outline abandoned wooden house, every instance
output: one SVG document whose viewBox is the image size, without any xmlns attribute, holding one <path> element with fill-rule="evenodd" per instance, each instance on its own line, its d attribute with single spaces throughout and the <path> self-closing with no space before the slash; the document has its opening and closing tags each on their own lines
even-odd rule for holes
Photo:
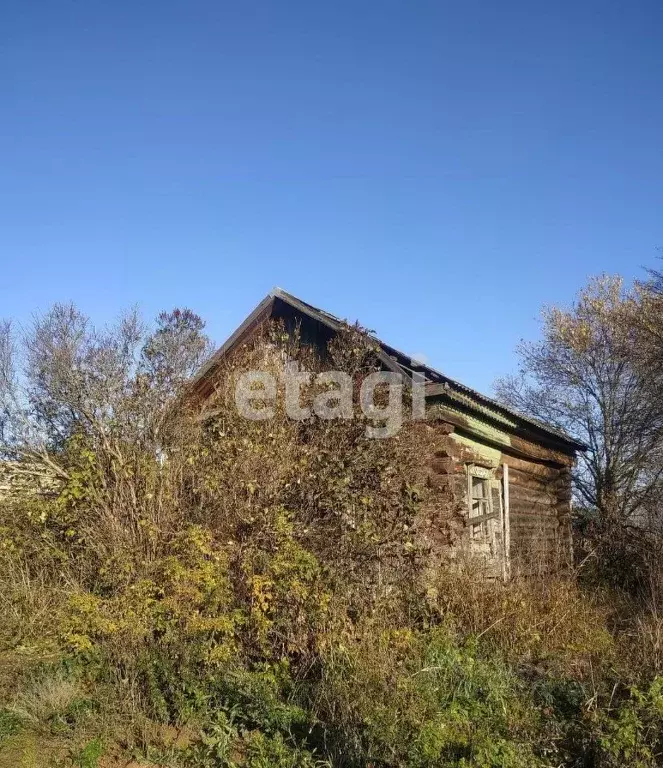
<svg viewBox="0 0 663 768">
<path fill-rule="evenodd" d="M 563 567 L 571 558 L 571 472 L 577 452 L 585 446 L 555 428 L 525 417 L 376 339 L 379 346 L 378 357 L 385 370 L 396 372 L 411 382 L 415 374 L 424 381 L 426 416 L 416 428 L 426 431 L 425 445 L 430 447 L 420 459 L 427 484 L 436 491 L 422 513 L 419 529 L 431 554 L 431 564 L 467 552 L 480 558 L 489 577 L 507 579 L 512 572 Z M 279 289 L 274 289 L 253 311 L 194 378 L 193 389 L 197 399 L 203 402 L 212 395 L 221 360 L 240 345 L 245 343 L 269 320 L 280 320 L 291 333 L 296 327 L 302 341 L 324 348 L 345 323 L 337 318 Z"/>
</svg>

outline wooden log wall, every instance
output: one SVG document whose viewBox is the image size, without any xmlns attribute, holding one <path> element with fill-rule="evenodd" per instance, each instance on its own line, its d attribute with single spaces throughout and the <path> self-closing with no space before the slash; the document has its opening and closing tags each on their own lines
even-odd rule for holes
<svg viewBox="0 0 663 768">
<path fill-rule="evenodd" d="M 532 574 L 548 572 L 568 566 L 571 558 L 571 534 L 570 505 L 572 456 L 564 453 L 556 453 L 520 439 L 512 453 L 506 444 L 497 449 L 479 437 L 462 432 L 457 422 L 439 420 L 416 425 L 417 437 L 422 447 L 422 463 L 429 492 L 422 507 L 418 527 L 420 539 L 428 549 L 432 569 L 456 558 L 465 546 L 468 526 L 467 465 L 473 465 L 491 468 L 493 479 L 501 483 L 504 463 L 509 466 L 509 494 L 510 560 L 513 574 Z"/>
<path fill-rule="evenodd" d="M 504 451 L 503 460 L 509 467 L 510 522 L 511 540 L 511 558 L 514 570 L 524 573 L 544 572 L 568 566 L 571 555 L 570 498 L 570 468 L 566 466 L 544 465 L 534 461 L 527 462 L 510 456 Z"/>
</svg>

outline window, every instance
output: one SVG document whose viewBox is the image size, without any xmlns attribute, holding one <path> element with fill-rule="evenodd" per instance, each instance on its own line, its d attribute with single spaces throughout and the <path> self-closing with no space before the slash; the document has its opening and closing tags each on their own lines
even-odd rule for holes
<svg viewBox="0 0 663 768">
<path fill-rule="evenodd" d="M 469 505 L 468 513 L 471 539 L 476 540 L 488 538 L 489 530 L 489 522 L 488 517 L 492 511 L 492 504 L 490 482 L 490 471 L 479 467 L 469 467 L 468 497 Z M 472 522 L 473 518 L 477 518 L 477 523 Z"/>
<path fill-rule="evenodd" d="M 470 517 L 477 517 L 489 514 L 489 482 L 487 478 L 472 476 L 471 480 L 472 486 L 472 507 L 470 513 Z"/>
</svg>

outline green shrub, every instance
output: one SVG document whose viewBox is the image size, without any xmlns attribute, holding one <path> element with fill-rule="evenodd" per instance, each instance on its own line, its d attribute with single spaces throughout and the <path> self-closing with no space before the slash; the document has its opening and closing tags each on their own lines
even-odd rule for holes
<svg viewBox="0 0 663 768">
<path fill-rule="evenodd" d="M 24 719 L 16 712 L 4 709 L 0 709 L 0 744 L 6 739 L 19 733 L 24 724 Z"/>
<path fill-rule="evenodd" d="M 104 745 L 100 739 L 94 739 L 84 746 L 85 747 L 72 757 L 73 763 L 79 768 L 98 768 L 99 761 L 104 754 Z"/>
<path fill-rule="evenodd" d="M 323 761 L 316 760 L 312 753 L 297 743 L 292 737 L 277 733 L 267 734 L 257 730 L 248 730 L 239 726 L 232 713 L 228 716 L 221 710 L 201 735 L 200 741 L 187 750 L 184 760 L 192 768 L 234 768 L 239 765 L 248 768 L 311 768 L 326 765 Z"/>
<path fill-rule="evenodd" d="M 325 731 L 325 742 L 334 744 L 334 754 L 358 765 L 365 759 L 385 765 L 442 766 L 532 766 L 540 764 L 532 747 L 537 735 L 538 716 L 516 676 L 502 663 L 481 658 L 474 643 L 463 643 L 444 627 L 416 632 L 409 630 L 377 630 L 367 626 L 359 644 L 331 648 L 324 662 L 321 689 L 317 692 L 314 706 Z"/>
<path fill-rule="evenodd" d="M 663 677 L 656 677 L 648 688 L 644 690 L 632 686 L 627 697 L 614 709 L 600 713 L 599 720 L 600 734 L 598 740 L 602 763 L 606 766 L 620 766 L 627 765 L 636 768 L 648 768 L 657 765 L 663 754 Z"/>
</svg>

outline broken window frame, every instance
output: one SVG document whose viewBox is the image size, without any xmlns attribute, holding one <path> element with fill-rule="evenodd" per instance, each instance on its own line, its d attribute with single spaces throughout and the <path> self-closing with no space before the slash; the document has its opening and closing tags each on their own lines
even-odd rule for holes
<svg viewBox="0 0 663 768">
<path fill-rule="evenodd" d="M 490 469 L 474 465 L 468 465 L 467 469 L 468 479 L 467 491 L 468 501 L 468 512 L 467 521 L 470 539 L 474 541 L 484 541 L 488 543 L 493 539 L 489 521 L 499 516 L 493 509 L 493 503 L 491 482 L 493 478 L 493 473 Z M 482 489 L 480 495 L 475 492 L 476 486 Z M 480 483 L 476 484 L 477 479 Z"/>
</svg>

